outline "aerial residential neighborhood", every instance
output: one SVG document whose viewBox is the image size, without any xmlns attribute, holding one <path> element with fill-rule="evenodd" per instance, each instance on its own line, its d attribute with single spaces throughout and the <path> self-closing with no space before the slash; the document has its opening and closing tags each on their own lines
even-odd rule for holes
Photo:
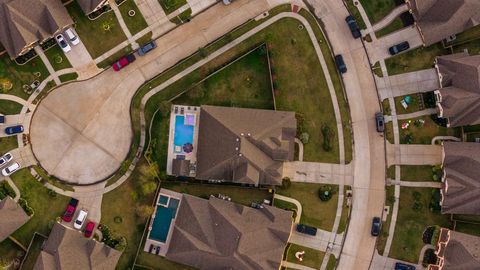
<svg viewBox="0 0 480 270">
<path fill-rule="evenodd" d="M 480 0 L 0 0 L 0 270 L 118 269 L 203 270 L 221 269 L 250 270 L 480 270 Z"/>
</svg>

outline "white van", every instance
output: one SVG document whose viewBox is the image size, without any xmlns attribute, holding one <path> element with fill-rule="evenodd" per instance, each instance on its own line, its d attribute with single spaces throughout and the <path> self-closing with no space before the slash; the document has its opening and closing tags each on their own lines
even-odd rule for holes
<svg viewBox="0 0 480 270">
<path fill-rule="evenodd" d="M 85 222 L 88 212 L 86 210 L 82 209 L 81 209 L 75 221 L 74 222 L 74 228 L 80 230 L 82 227 L 84 222 Z"/>
<path fill-rule="evenodd" d="M 71 28 L 68 28 L 65 32 L 65 34 L 67 38 L 70 42 L 72 45 L 76 45 L 80 42 L 78 38 L 75 34 Z"/>
</svg>

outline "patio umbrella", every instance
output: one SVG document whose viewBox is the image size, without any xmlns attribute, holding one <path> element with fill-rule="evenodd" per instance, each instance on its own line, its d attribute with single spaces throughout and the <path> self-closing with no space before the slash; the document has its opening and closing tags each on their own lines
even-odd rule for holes
<svg viewBox="0 0 480 270">
<path fill-rule="evenodd" d="M 193 150 L 193 145 L 190 143 L 185 143 L 183 146 L 183 151 L 187 153 L 191 153 Z"/>
</svg>

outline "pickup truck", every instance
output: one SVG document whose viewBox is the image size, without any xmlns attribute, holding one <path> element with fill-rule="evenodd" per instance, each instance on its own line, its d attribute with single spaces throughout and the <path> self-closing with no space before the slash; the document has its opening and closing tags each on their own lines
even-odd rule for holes
<svg viewBox="0 0 480 270">
<path fill-rule="evenodd" d="M 114 70 L 114 71 L 118 71 L 136 60 L 135 56 L 133 54 L 129 54 L 125 56 L 124 56 L 118 60 L 114 63 L 113 62 L 112 66 Z"/>
<path fill-rule="evenodd" d="M 70 202 L 69 202 L 63 215 L 62 218 L 65 222 L 69 222 L 71 221 L 77 207 L 79 201 L 77 199 L 73 198 L 71 198 Z"/>
</svg>

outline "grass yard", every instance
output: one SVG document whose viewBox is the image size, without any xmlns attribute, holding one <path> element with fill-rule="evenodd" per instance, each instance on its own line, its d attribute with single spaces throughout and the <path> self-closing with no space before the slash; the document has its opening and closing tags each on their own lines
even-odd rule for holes
<svg viewBox="0 0 480 270">
<path fill-rule="evenodd" d="M 404 181 L 434 181 L 433 178 L 433 174 L 434 176 L 433 168 L 436 166 L 426 165 L 402 165 L 400 166 L 401 170 L 401 180 Z"/>
<path fill-rule="evenodd" d="M 269 190 L 254 188 L 248 188 L 239 186 L 229 185 L 220 185 L 208 184 L 192 183 L 174 182 L 164 181 L 160 184 L 162 188 L 169 189 L 180 193 L 184 193 L 192 195 L 198 197 L 202 198 L 207 199 L 212 195 L 222 194 L 231 197 L 233 202 L 248 206 L 253 202 L 263 202 L 264 199 L 272 200 L 272 194 L 267 191 Z"/>
<path fill-rule="evenodd" d="M 391 115 L 391 110 L 390 106 L 389 99 L 384 99 L 382 103 L 383 113 L 385 115 Z"/>
<path fill-rule="evenodd" d="M 363 7 L 372 25 L 373 25 L 378 22 L 386 16 L 396 7 L 395 2 L 395 0 L 359 0 Z"/>
<path fill-rule="evenodd" d="M 176 24 L 178 25 L 187 22 L 191 19 L 192 10 L 193 9 L 189 8 L 176 16 L 170 19 L 171 22 Z"/>
<path fill-rule="evenodd" d="M 398 120 L 399 127 L 400 139 L 400 143 L 405 144 L 405 143 L 416 144 L 431 144 L 431 140 L 436 136 L 453 136 L 460 137 L 460 129 L 449 128 L 443 127 L 438 125 L 433 121 L 429 115 L 424 116 L 407 120 Z M 410 125 L 406 130 L 401 128 L 402 123 L 406 123 L 410 121 Z M 422 124 L 416 120 L 421 120 L 426 121 Z"/>
<path fill-rule="evenodd" d="M 22 111 L 20 110 L 24 107 L 22 105 L 16 102 L 8 100 L 4 100 L 0 99 L 0 114 L 9 115 L 18 114 Z"/>
<path fill-rule="evenodd" d="M 380 38 L 387 35 L 392 33 L 405 27 L 400 17 L 396 17 L 392 22 L 385 27 L 375 32 L 375 36 L 378 38 Z"/>
<path fill-rule="evenodd" d="M 285 201 L 275 198 L 273 202 L 273 206 L 274 206 L 281 209 L 292 211 L 292 217 L 295 218 L 297 214 L 297 208 L 295 204 Z"/>
<path fill-rule="evenodd" d="M 325 202 L 319 199 L 318 192 L 322 184 L 298 183 L 292 183 L 288 189 L 277 188 L 276 193 L 296 199 L 302 204 L 302 216 L 300 222 L 309 225 L 325 230 L 330 231 L 332 230 L 336 215 L 336 211 L 338 200 L 338 186 L 333 185 L 335 193 L 329 201 Z"/>
<path fill-rule="evenodd" d="M 158 0 L 158 1 L 167 15 L 171 13 L 181 7 L 187 4 L 187 1 L 185 0 Z"/>
<path fill-rule="evenodd" d="M 134 1 L 135 0 L 125 0 L 119 7 L 119 9 L 121 13 L 127 27 L 132 35 L 134 35 L 147 27 L 148 27 L 148 25 L 138 8 Z M 129 16 L 128 12 L 131 10 L 135 10 L 135 15 L 133 16 Z"/>
<path fill-rule="evenodd" d="M 62 75 L 59 76 L 59 78 L 62 83 L 64 82 L 73 81 L 71 80 L 76 80 L 78 78 L 78 74 L 74 72 L 75 73 L 70 73 Z"/>
<path fill-rule="evenodd" d="M 2 155 L 7 152 L 18 147 L 17 138 L 16 136 L 9 136 L 7 137 L 1 137 L 0 140 L 0 155 Z"/>
<path fill-rule="evenodd" d="M 20 170 L 12 175 L 11 177 L 15 184 L 19 189 L 21 193 L 21 197 L 25 199 L 30 207 L 34 209 L 34 214 L 28 222 L 13 234 L 13 236 L 24 245 L 27 246 L 32 238 L 35 231 L 45 235 L 49 235 L 50 229 L 47 227 L 49 222 L 53 221 L 62 214 L 70 198 L 58 194 L 54 197 L 50 195 L 47 189 L 31 175 L 29 170 L 26 168 Z"/>
<path fill-rule="evenodd" d="M 75 29 L 93 59 L 94 59 L 116 46 L 120 43 L 127 39 L 113 11 L 107 12 L 103 14 L 95 20 L 89 20 L 87 16 L 83 12 L 76 1 L 72 1 L 66 7 L 75 24 Z"/>
<path fill-rule="evenodd" d="M 21 260 L 23 256 L 26 252 L 21 248 L 14 242 L 8 238 L 7 238 L 0 243 L 0 260 L 8 262 L 10 262 L 17 258 Z M 3 269 L 7 269 L 5 268 L 0 268 Z M 22 269 L 26 269 L 28 268 L 24 268 Z"/>
<path fill-rule="evenodd" d="M 107 68 L 111 66 L 114 62 L 118 60 L 125 55 L 126 55 L 132 52 L 132 47 L 131 45 L 127 45 L 127 46 L 120 50 L 96 65 L 100 68 Z"/>
<path fill-rule="evenodd" d="M 164 257 L 156 255 L 141 251 L 138 256 L 136 264 L 134 269 L 136 270 L 143 269 L 148 270 L 146 269 L 175 270 L 195 270 L 195 268 L 168 260 Z"/>
<path fill-rule="evenodd" d="M 343 203 L 341 216 L 339 225 L 337 231 L 338 234 L 344 232 L 347 226 L 347 223 L 349 216 L 350 209 L 347 204 L 347 191 L 352 189 L 351 188 L 350 186 L 345 186 L 344 193 L 344 199 Z"/>
<path fill-rule="evenodd" d="M 420 111 L 420 105 L 419 103 L 421 102 L 416 94 L 411 94 L 413 95 L 408 95 L 396 97 L 394 99 L 396 111 L 397 116 L 398 115 L 402 114 L 406 114 L 415 112 Z M 411 100 L 411 101 L 406 110 L 401 104 L 401 100 L 403 100 L 406 96 L 410 96 Z"/>
<path fill-rule="evenodd" d="M 394 75 L 409 72 L 416 71 L 424 69 L 433 68 L 434 60 L 436 56 L 444 55 L 449 53 L 448 49 L 444 49 L 442 44 L 440 42 L 427 47 L 420 47 L 387 59 L 386 58 L 385 62 L 387 69 L 389 75 Z"/>
<path fill-rule="evenodd" d="M 47 239 L 37 234 L 35 234 L 35 237 L 31 245 L 26 258 L 22 266 L 22 269 L 33 269 L 37 258 L 41 251 L 41 247 L 44 242 Z"/>
<path fill-rule="evenodd" d="M 148 32 L 148 33 L 144 35 L 135 41 L 140 45 L 141 46 L 146 43 L 151 41 L 152 39 L 152 32 Z"/>
<path fill-rule="evenodd" d="M 385 123 L 385 134 L 386 138 L 389 142 L 393 144 L 394 142 L 393 128 L 393 124 L 390 120 L 390 122 Z"/>
<path fill-rule="evenodd" d="M 324 256 L 325 256 L 325 252 L 294 244 L 290 244 L 288 251 L 286 261 L 309 267 L 317 269 L 319 269 L 322 263 Z M 302 261 L 297 260 L 294 253 L 304 251 L 305 253 Z"/>
<path fill-rule="evenodd" d="M 455 231 L 456 231 L 472 235 L 479 236 L 480 238 L 480 223 L 475 224 L 469 223 L 460 222 L 456 222 Z"/>
<path fill-rule="evenodd" d="M 384 251 L 388 236 L 389 236 L 389 231 L 391 220 L 393 209 L 393 205 L 395 200 L 394 193 L 395 187 L 393 186 L 387 186 L 386 189 L 386 193 L 385 204 L 386 206 L 390 206 L 390 211 L 386 221 L 382 221 L 382 225 L 380 234 L 378 237 L 376 245 L 377 245 L 377 249 L 380 255 L 382 255 Z"/>
<path fill-rule="evenodd" d="M 10 60 L 9 56 L 6 54 L 0 56 L 0 93 L 8 94 L 17 96 L 22 98 L 26 100 L 30 96 L 23 91 L 23 85 L 29 85 L 35 81 L 35 80 L 42 81 L 49 76 L 49 72 L 42 61 L 38 56 L 23 65 L 19 65 L 14 61 Z"/>
<path fill-rule="evenodd" d="M 59 46 L 60 45 L 56 44 L 50 48 L 46 51 L 44 52 L 55 71 L 61 70 L 62 69 L 71 68 L 72 66 L 62 50 Z"/>
<path fill-rule="evenodd" d="M 337 260 L 333 254 L 330 254 L 328 262 L 326 268 L 326 270 L 334 270 L 337 262 Z"/>
<path fill-rule="evenodd" d="M 456 46 L 466 43 L 476 40 L 480 39 L 480 24 L 476 26 L 471 28 L 463 32 L 456 34 L 456 36 L 455 40 L 449 43 L 447 43 L 447 45 Z"/>
<path fill-rule="evenodd" d="M 389 256 L 393 258 L 407 261 L 413 263 L 417 263 L 419 258 L 420 251 L 424 244 L 422 240 L 423 231 L 429 226 L 437 225 L 448 228 L 450 227 L 449 216 L 438 213 L 431 212 L 429 209 L 429 204 L 432 198 L 432 193 L 436 189 L 428 188 L 419 188 L 401 187 L 400 202 L 395 232 Z"/>
</svg>

